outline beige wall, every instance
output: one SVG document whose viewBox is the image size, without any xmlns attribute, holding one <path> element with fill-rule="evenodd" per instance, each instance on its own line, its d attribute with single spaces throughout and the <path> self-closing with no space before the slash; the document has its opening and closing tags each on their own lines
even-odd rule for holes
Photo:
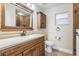
<svg viewBox="0 0 79 59">
<path fill-rule="evenodd" d="M 62 5 L 57 5 L 50 9 L 49 9 L 46 11 L 45 12 L 47 16 L 47 28 L 48 36 L 48 40 L 53 40 L 51 41 L 55 43 L 55 47 L 60 48 L 69 49 L 67 50 L 72 50 L 73 44 L 73 5 L 71 4 L 60 4 Z M 69 12 L 69 25 L 59 26 L 61 30 L 58 32 L 57 33 L 56 28 L 57 26 L 55 24 L 55 14 L 58 13 L 64 12 L 67 11 Z M 59 32 L 61 39 L 59 40 L 56 38 L 58 35 Z"/>
<path fill-rule="evenodd" d="M 46 33 L 46 29 L 38 29 L 37 26 L 37 12 L 40 11 L 44 11 L 38 6 L 34 5 L 34 9 L 33 16 L 33 30 L 34 28 L 33 32 L 42 33 Z"/>
</svg>

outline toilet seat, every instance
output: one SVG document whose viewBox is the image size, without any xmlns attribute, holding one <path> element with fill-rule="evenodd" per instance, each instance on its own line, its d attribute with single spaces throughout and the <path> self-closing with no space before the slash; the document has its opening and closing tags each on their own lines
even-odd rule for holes
<svg viewBox="0 0 79 59">
<path fill-rule="evenodd" d="M 45 44 L 49 46 L 53 46 L 54 43 L 51 41 L 47 40 L 46 39 Z"/>
<path fill-rule="evenodd" d="M 52 53 L 52 48 L 54 44 L 52 41 L 46 40 L 45 43 L 45 47 L 46 45 L 45 50 L 46 52 L 51 53 Z"/>
</svg>

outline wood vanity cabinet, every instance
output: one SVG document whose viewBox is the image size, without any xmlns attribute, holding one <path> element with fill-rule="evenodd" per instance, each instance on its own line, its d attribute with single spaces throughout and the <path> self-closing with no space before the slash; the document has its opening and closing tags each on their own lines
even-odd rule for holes
<svg viewBox="0 0 79 59">
<path fill-rule="evenodd" d="M 38 28 L 46 28 L 46 15 L 45 14 L 41 12 L 37 12 L 37 20 Z"/>
<path fill-rule="evenodd" d="M 39 38 L 36 38 L 36 39 L 26 42 L 24 42 L 20 44 L 13 46 L 10 47 L 2 50 L 0 50 L 0 55 L 3 56 L 44 56 L 45 55 L 44 46 L 44 37 L 43 36 Z"/>
</svg>

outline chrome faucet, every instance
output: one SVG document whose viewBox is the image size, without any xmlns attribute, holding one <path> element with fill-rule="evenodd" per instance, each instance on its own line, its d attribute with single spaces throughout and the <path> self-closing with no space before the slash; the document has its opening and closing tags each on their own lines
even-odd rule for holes
<svg viewBox="0 0 79 59">
<path fill-rule="evenodd" d="M 21 36 L 26 36 L 26 34 L 25 25 L 22 26 L 24 27 L 23 30 L 21 34 Z"/>
<path fill-rule="evenodd" d="M 26 36 L 26 32 L 24 30 L 21 34 L 21 36 Z"/>
</svg>

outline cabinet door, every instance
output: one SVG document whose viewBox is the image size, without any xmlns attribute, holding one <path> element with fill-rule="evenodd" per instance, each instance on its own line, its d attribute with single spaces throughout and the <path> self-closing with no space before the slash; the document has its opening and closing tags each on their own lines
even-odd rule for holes
<svg viewBox="0 0 79 59">
<path fill-rule="evenodd" d="M 32 47 L 28 49 L 23 52 L 23 56 L 32 56 L 36 55 L 36 51 L 35 47 Z"/>
<path fill-rule="evenodd" d="M 0 56 L 3 56 L 2 52 L 1 54 L 0 52 Z"/>
<path fill-rule="evenodd" d="M 36 55 L 39 56 L 44 56 L 45 51 L 44 50 L 44 44 L 45 43 L 41 42 L 40 43 L 36 45 Z"/>
<path fill-rule="evenodd" d="M 46 15 L 41 12 L 38 12 L 37 14 L 38 24 L 38 28 L 46 28 Z"/>
<path fill-rule="evenodd" d="M 40 55 L 43 56 L 45 55 L 45 49 L 44 42 L 41 42 L 40 45 Z"/>
<path fill-rule="evenodd" d="M 36 55 L 39 56 L 40 56 L 40 45 L 38 43 L 36 46 Z"/>
<path fill-rule="evenodd" d="M 41 15 L 41 28 L 46 28 L 46 15 L 42 14 Z"/>
</svg>

